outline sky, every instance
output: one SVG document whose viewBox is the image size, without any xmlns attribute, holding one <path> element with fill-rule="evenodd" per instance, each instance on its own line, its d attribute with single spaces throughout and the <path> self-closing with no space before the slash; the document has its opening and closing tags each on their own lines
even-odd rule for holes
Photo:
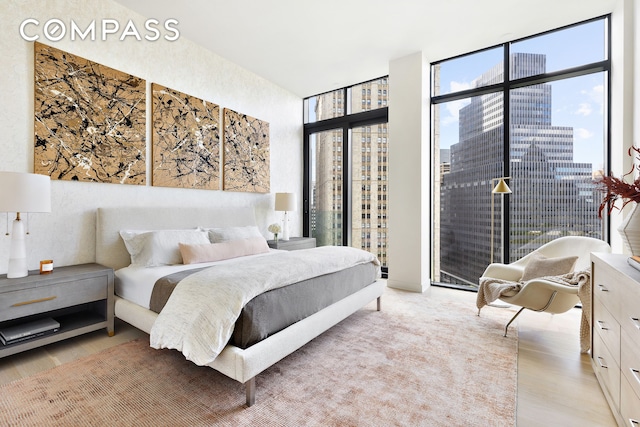
<svg viewBox="0 0 640 427">
<path fill-rule="evenodd" d="M 602 169 L 604 146 L 604 89 L 606 74 L 598 73 L 550 83 L 552 87 L 552 125 L 574 127 L 574 162 L 592 163 L 593 170 Z M 605 60 L 605 23 L 601 21 L 594 21 L 557 32 L 546 34 L 510 44 L 511 53 L 541 53 L 546 55 L 547 72 L 551 72 Z M 503 50 L 499 47 L 441 63 L 441 80 L 440 95 L 471 88 L 473 80 L 489 69 L 502 61 Z M 447 148 L 458 141 L 458 110 L 469 103 L 468 99 L 440 104 L 440 126 L 441 148 Z"/>
</svg>

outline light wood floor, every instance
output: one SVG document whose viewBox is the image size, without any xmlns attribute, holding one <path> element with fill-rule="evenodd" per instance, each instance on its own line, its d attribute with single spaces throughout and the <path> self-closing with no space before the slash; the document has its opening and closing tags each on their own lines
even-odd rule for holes
<svg viewBox="0 0 640 427">
<path fill-rule="evenodd" d="M 580 354 L 578 336 L 580 317 L 580 311 L 576 310 L 560 315 L 530 312 L 525 310 L 509 329 L 517 327 L 519 336 L 518 359 L 517 423 L 519 427 L 551 426 L 612 427 L 616 425 L 591 368 L 588 354 Z M 116 336 L 108 337 L 104 331 L 99 331 L 0 360 L 0 385 L 16 380 L 139 337 L 148 339 L 148 335 L 116 319 Z M 441 299 L 456 299 L 475 304 L 475 293 L 435 287 L 431 287 L 428 291 L 430 297 Z"/>
</svg>

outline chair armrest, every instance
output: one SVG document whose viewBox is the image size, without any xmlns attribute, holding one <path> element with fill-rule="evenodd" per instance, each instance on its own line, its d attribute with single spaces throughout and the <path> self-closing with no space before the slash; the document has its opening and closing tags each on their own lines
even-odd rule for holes
<svg viewBox="0 0 640 427">
<path fill-rule="evenodd" d="M 523 290 L 526 287 L 536 288 L 537 287 L 543 287 L 549 289 L 553 291 L 557 291 L 572 294 L 578 294 L 579 287 L 576 285 L 567 285 L 540 278 L 528 280 L 523 286 Z"/>
<path fill-rule="evenodd" d="M 510 297 L 502 296 L 499 299 L 505 302 L 527 308 L 535 311 L 539 311 L 543 310 L 552 313 L 561 313 L 573 307 L 579 302 L 578 294 L 578 286 L 570 286 L 557 283 L 542 279 L 533 279 L 526 282 L 521 289 L 516 295 Z"/>
<path fill-rule="evenodd" d="M 511 264 L 492 263 L 487 267 L 482 276 L 505 280 L 514 282 L 519 281 L 522 276 L 524 268 L 522 267 L 510 265 Z"/>
</svg>

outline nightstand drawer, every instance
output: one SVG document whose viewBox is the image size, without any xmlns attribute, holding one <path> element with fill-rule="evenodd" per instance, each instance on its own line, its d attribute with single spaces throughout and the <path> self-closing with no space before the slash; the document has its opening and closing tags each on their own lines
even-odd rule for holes
<svg viewBox="0 0 640 427">
<path fill-rule="evenodd" d="M 85 303 L 108 298 L 108 276 L 102 276 L 67 282 L 58 283 L 42 287 L 37 287 L 0 294 L 0 321 L 8 320 Z"/>
</svg>

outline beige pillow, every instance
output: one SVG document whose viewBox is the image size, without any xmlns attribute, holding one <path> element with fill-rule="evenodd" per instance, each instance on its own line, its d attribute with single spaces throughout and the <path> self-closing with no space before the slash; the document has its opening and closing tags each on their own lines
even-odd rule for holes
<svg viewBox="0 0 640 427">
<path fill-rule="evenodd" d="M 244 256 L 268 252 L 269 248 L 264 237 L 254 237 L 250 238 L 240 239 L 219 243 L 197 244 L 179 244 L 180 251 L 184 264 L 189 264 L 218 261 L 228 259 Z"/>
<path fill-rule="evenodd" d="M 540 254 L 534 254 L 525 267 L 521 281 L 525 282 L 535 278 L 547 276 L 557 276 L 566 274 L 572 272 L 578 257 L 574 256 L 548 258 Z"/>
</svg>

